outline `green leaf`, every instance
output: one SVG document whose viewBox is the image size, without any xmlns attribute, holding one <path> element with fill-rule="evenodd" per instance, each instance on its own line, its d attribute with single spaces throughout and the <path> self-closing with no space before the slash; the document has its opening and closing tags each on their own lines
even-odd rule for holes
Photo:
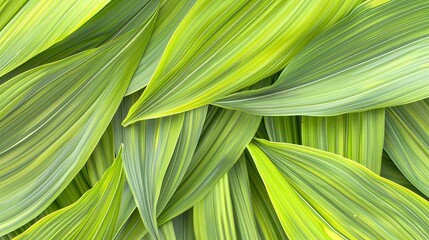
<svg viewBox="0 0 429 240">
<path fill-rule="evenodd" d="M 216 102 L 217 106 L 245 111 L 250 113 L 273 116 L 306 115 L 328 116 L 368 110 L 404 104 L 429 97 L 429 64 L 429 41 L 427 27 L 429 23 L 429 2 L 425 0 L 410 1 L 406 0 L 397 0 L 393 1 L 368 1 L 358 7 L 342 21 L 325 31 L 308 44 L 290 63 L 284 70 L 278 80 L 271 86 L 258 90 L 237 93 Z"/>
<path fill-rule="evenodd" d="M 92 0 L 86 1 L 70 0 L 66 1 L 52 0 L 38 1 L 40 0 L 30 0 L 8 23 L 0 32 L 0 77 L 4 75 L 15 68 L 39 53 L 45 50 L 56 43 L 62 40 L 81 26 L 105 6 L 111 0 Z"/>
<path fill-rule="evenodd" d="M 395 164 L 413 185 L 427 196 L 429 196 L 429 181 L 428 179 L 429 169 L 429 98 L 421 101 L 401 106 L 386 109 L 386 126 L 385 149 Z"/>
<path fill-rule="evenodd" d="M 191 240 L 195 239 L 194 233 L 193 222 L 193 209 L 189 209 L 189 210 L 176 217 L 172 220 L 175 232 L 176 238 L 176 239 L 181 240 Z"/>
<path fill-rule="evenodd" d="M 409 189 L 423 197 L 427 199 L 428 198 L 416 188 L 402 173 L 397 167 L 388 154 L 384 151 L 383 153 L 383 157 L 380 176 L 381 176 L 392 181 Z"/>
<path fill-rule="evenodd" d="M 312 211 L 317 214 L 318 219 L 329 225 L 339 234 L 346 238 L 381 239 L 425 239 L 429 232 L 429 202 L 409 190 L 379 176 L 357 163 L 335 154 L 312 148 L 284 143 L 274 143 L 263 140 L 256 140 L 249 145 L 250 151 L 267 188 L 277 192 L 278 188 L 291 187 L 300 198 L 307 206 L 308 211 Z M 271 200 L 279 199 L 280 207 L 290 203 L 291 197 L 286 198 L 274 198 L 270 195 Z M 312 215 L 298 210 L 298 217 L 303 221 Z M 283 217 L 288 217 L 291 212 L 286 210 Z M 312 225 L 317 221 L 311 221 Z M 279 180 L 283 184 L 278 184 Z"/>
<path fill-rule="evenodd" d="M 161 213 L 171 198 L 186 174 L 187 170 L 190 165 L 200 137 L 207 113 L 207 105 L 184 113 L 184 122 L 169 165 L 164 177 L 157 207 L 157 214 Z"/>
<path fill-rule="evenodd" d="M 385 109 L 377 109 L 368 111 L 329 117 L 314 117 L 304 116 L 302 123 L 302 143 L 307 146 L 331 152 L 355 161 L 361 164 L 376 173 L 380 175 L 384 141 Z"/>
<path fill-rule="evenodd" d="M 140 217 L 140 212 L 136 209 L 131 215 L 122 227 L 117 233 L 114 238 L 116 240 L 142 239 L 146 235 L 147 231 Z"/>
<path fill-rule="evenodd" d="M 236 226 L 237 238 L 240 239 L 259 239 L 258 231 L 256 226 L 255 217 L 253 212 L 248 172 L 247 173 L 246 159 L 243 153 L 240 158 L 234 166 L 228 173 L 229 186 L 233 212 Z"/>
<path fill-rule="evenodd" d="M 90 190 L 86 193 L 75 203 L 67 207 L 53 213 L 47 216 L 35 224 L 22 234 L 15 239 L 91 239 L 95 238 L 100 239 L 112 239 L 114 232 L 114 227 L 116 218 L 119 213 L 120 201 L 125 181 L 122 169 L 122 160 L 121 151 L 114 163 L 106 172 L 97 184 Z"/>
<path fill-rule="evenodd" d="M 264 183 L 271 201 L 284 230 L 287 234 L 289 238 L 296 239 L 329 239 L 330 232 L 334 233 L 330 235 L 336 236 L 333 230 L 328 229 L 330 226 L 325 224 L 322 220 L 317 217 L 315 212 L 308 206 L 305 200 L 298 194 L 289 181 L 284 178 L 281 173 L 259 147 L 252 142 L 247 147 L 252 157 Z"/>
<path fill-rule="evenodd" d="M 195 235 L 197 239 L 237 239 L 231 198 L 229 185 L 228 174 L 225 174 L 202 200 L 195 204 L 193 210 Z"/>
<path fill-rule="evenodd" d="M 268 136 L 269 136 L 269 140 L 276 142 L 284 142 L 291 143 L 300 144 L 301 140 L 301 117 L 297 116 L 278 117 L 274 117 L 264 116 L 263 121 L 264 121 Z"/>
<path fill-rule="evenodd" d="M 346 15 L 356 6 L 359 1 L 329 1 L 317 0 L 309 2 L 305 1 L 276 1 L 264 2 L 227 0 L 220 3 L 216 2 L 198 1 L 189 12 L 177 28 L 169 42 L 158 66 L 145 91 L 137 103 L 133 106 L 124 122 L 125 126 L 140 120 L 160 117 L 187 111 L 208 104 L 236 91 L 253 84 L 283 69 L 292 57 L 296 55 L 311 39 Z"/>
<path fill-rule="evenodd" d="M 157 210 L 157 203 L 159 198 L 164 177 L 166 173 L 184 122 L 185 113 L 172 116 L 144 121 L 132 125 L 124 129 L 124 167 L 128 181 L 144 224 L 147 228 L 151 236 L 157 239 L 161 237 L 158 235 Z M 125 104 L 127 108 L 139 97 L 134 94 L 128 98 Z"/>
<path fill-rule="evenodd" d="M 0 236 L 19 227 L 36 216 L 56 198 L 84 165 L 110 121 L 118 107 L 147 42 L 148 38 L 144 33 L 152 26 L 149 24 L 133 31 L 97 49 L 89 50 L 57 62 L 39 67 L 19 75 L 0 86 L 0 136 L 9 136 L 0 142 L 0 179 L 0 193 Z"/>
<path fill-rule="evenodd" d="M 197 0 L 183 0 L 179 1 L 173 0 L 165 0 L 159 10 L 158 16 L 155 24 L 154 29 L 147 47 L 138 67 L 129 85 L 126 95 L 133 93 L 143 88 L 148 84 L 154 73 L 160 61 L 166 47 L 171 37 L 179 24 L 195 3 Z"/>
<path fill-rule="evenodd" d="M 240 112 L 211 107 L 208 114 L 196 149 L 190 164 L 182 181 L 167 205 L 159 217 L 159 223 L 163 223 L 182 213 L 191 207 L 205 196 L 210 190 L 220 179 L 235 163 L 239 158 L 246 146 L 251 140 L 255 133 L 261 120 L 261 117 Z"/>
<path fill-rule="evenodd" d="M 254 164 L 251 160 L 251 157 L 246 153 L 244 155 L 246 159 L 250 183 L 252 202 L 253 209 L 258 229 L 259 234 L 261 239 L 288 239 L 277 216 L 271 201 L 268 195 L 267 191 L 259 174 Z"/>
<path fill-rule="evenodd" d="M 0 2 L 0 30 L 4 27 L 15 14 L 26 4 L 28 0 L 3 0 L 1 1 Z"/>
<path fill-rule="evenodd" d="M 0 78 L 0 83 L 4 82 L 21 73 L 41 65 L 57 61 L 88 49 L 98 47 L 102 44 L 117 38 L 121 36 L 134 28 L 146 23 L 152 19 L 154 13 L 158 10 L 159 4 L 159 0 L 112 0 L 93 17 L 86 22 L 80 27 L 65 38 L 32 58 L 4 76 Z M 144 34 L 150 35 L 150 30 Z"/>
</svg>

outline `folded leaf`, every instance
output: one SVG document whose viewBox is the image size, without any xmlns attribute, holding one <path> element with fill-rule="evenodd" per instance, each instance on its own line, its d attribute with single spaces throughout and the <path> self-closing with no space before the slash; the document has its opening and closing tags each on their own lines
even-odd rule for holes
<svg viewBox="0 0 429 240">
<path fill-rule="evenodd" d="M 284 178 L 281 173 L 259 147 L 253 143 L 249 143 L 248 149 L 252 157 L 264 183 L 271 201 L 284 230 L 287 234 L 289 238 L 296 239 L 329 239 L 330 234 L 336 236 L 332 227 L 325 223 L 317 217 L 316 213 L 312 210 L 296 191 L 291 184 L 291 183 Z"/>
<path fill-rule="evenodd" d="M 179 1 L 173 0 L 164 0 L 162 6 L 159 10 L 158 16 L 155 24 L 154 29 L 144 54 L 127 90 L 126 96 L 141 89 L 147 85 L 152 77 L 160 61 L 167 44 L 179 24 L 195 3 L 197 0 L 183 0 Z"/>
<path fill-rule="evenodd" d="M 368 110 L 404 104 L 429 97 L 429 45 L 428 31 L 429 19 L 429 2 L 425 0 L 410 1 L 406 0 L 381 1 L 374 0 L 363 3 L 358 7 L 343 20 L 318 36 L 307 45 L 290 63 L 283 71 L 278 80 L 271 86 L 258 90 L 236 93 L 217 102 L 218 106 L 233 109 L 237 109 L 255 114 L 275 116 L 298 115 L 310 115 L 327 116 Z"/>
<path fill-rule="evenodd" d="M 249 179 L 246 163 L 246 159 L 243 153 L 240 158 L 234 166 L 228 173 L 229 186 L 236 229 L 237 239 L 259 239 L 258 231 L 256 226 L 255 217 L 253 212 Z"/>
<path fill-rule="evenodd" d="M 124 169 L 135 200 L 144 224 L 147 228 L 151 236 L 157 239 L 160 238 L 158 231 L 157 214 L 157 204 L 160 194 L 163 180 L 171 159 L 184 122 L 185 113 L 172 116 L 144 121 L 132 125 L 124 129 Z M 135 94 L 129 97 L 125 104 L 128 107 L 139 97 Z"/>
<path fill-rule="evenodd" d="M 114 164 L 109 168 L 97 184 L 80 198 L 77 202 L 67 207 L 57 211 L 47 216 L 35 224 L 22 234 L 15 239 L 113 239 L 113 233 L 116 218 L 119 213 L 120 201 L 125 181 L 122 169 L 122 156 L 121 151 Z"/>
<path fill-rule="evenodd" d="M 144 32 L 152 26 L 145 25 L 97 49 L 89 50 L 57 62 L 39 67 L 19 75 L 0 86 L 0 136 L 9 136 L 0 142 L 0 179 L 0 213 L 0 236 L 19 227 L 36 216 L 56 198 L 84 165 L 109 123 L 121 101 L 133 73 L 143 52 L 148 39 Z"/>
<path fill-rule="evenodd" d="M 107 5 L 75 31 L 62 40 L 40 53 L 0 78 L 0 83 L 4 82 L 21 73 L 38 66 L 57 61 L 88 49 L 98 47 L 102 44 L 112 40 L 126 33 L 130 30 L 151 20 L 153 13 L 158 10 L 159 4 L 159 0 L 111 0 Z M 145 34 L 151 35 L 149 30 Z"/>
<path fill-rule="evenodd" d="M 380 176 L 381 176 L 407 188 L 418 194 L 423 197 L 425 197 L 425 195 L 418 190 L 402 173 L 391 159 L 386 152 L 383 152 L 383 157 Z"/>
<path fill-rule="evenodd" d="M 289 61 L 305 44 L 319 33 L 336 22 L 351 11 L 360 1 L 327 1 L 317 0 L 312 2 L 295 0 L 289 1 L 275 1 L 265 2 L 228 0 L 220 2 L 198 1 L 192 8 L 177 28 L 169 42 L 154 74 L 145 91 L 137 103 L 133 106 L 124 122 L 125 125 L 141 120 L 159 117 L 178 113 L 193 109 L 210 103 L 238 90 L 251 85 L 275 73 L 285 67 Z"/>
<path fill-rule="evenodd" d="M 261 239 L 288 239 L 277 216 L 271 201 L 268 195 L 267 191 L 259 174 L 253 162 L 251 157 L 245 152 L 245 156 L 249 175 L 250 185 L 251 190 L 252 204 L 259 235 Z"/>
<path fill-rule="evenodd" d="M 424 239 L 429 233 L 429 202 L 407 189 L 377 175 L 359 164 L 335 154 L 312 148 L 284 143 L 275 143 L 264 140 L 256 140 L 249 145 L 249 149 L 267 188 L 277 192 L 279 188 L 291 187 L 300 197 L 310 211 L 314 211 L 319 219 L 333 228 L 337 234 L 345 238 L 382 239 Z M 291 198 L 274 198 L 270 195 L 270 199 L 279 201 L 280 206 L 287 205 Z M 311 215 L 299 210 L 298 215 L 303 221 Z M 285 210 L 285 217 L 289 217 L 290 210 Z M 311 235 L 303 238 L 305 239 L 312 238 Z M 279 186 L 278 181 L 283 183 Z"/>
<path fill-rule="evenodd" d="M 237 239 L 236 233 L 236 229 L 234 221 L 233 208 L 231 198 L 228 178 L 228 174 L 225 174 L 211 190 L 202 200 L 195 204 L 193 210 L 195 235 L 197 239 Z"/>
<path fill-rule="evenodd" d="M 202 199 L 219 180 L 235 163 L 239 158 L 246 146 L 251 140 L 255 133 L 261 120 L 261 117 L 236 111 L 231 111 L 213 107 L 209 111 L 205 122 L 200 139 L 190 164 L 182 181 L 158 219 L 159 223 L 163 223 L 182 213 L 193 206 L 197 202 Z"/>
<path fill-rule="evenodd" d="M 122 227 L 118 232 L 113 239 L 118 240 L 138 239 L 142 239 L 146 235 L 147 231 L 140 217 L 140 212 L 136 209 L 131 215 Z"/>
<path fill-rule="evenodd" d="M 31 0 L 22 7 L 22 8 L 8 23 L 0 32 L 0 77 L 4 75 L 18 66 L 66 37 L 81 26 L 105 6 L 111 0 L 91 0 L 87 1 L 71 0 L 66 1 L 56 0 L 47 0 L 43 1 L 35 0 Z"/>
<path fill-rule="evenodd" d="M 157 207 L 157 213 L 161 213 L 182 181 L 190 165 L 200 137 L 207 113 L 207 105 L 184 113 L 184 122 L 169 165 L 164 177 Z"/>
<path fill-rule="evenodd" d="M 355 161 L 361 164 L 376 173 L 380 175 L 384 141 L 385 109 L 378 109 L 363 112 L 346 114 L 337 116 L 327 117 L 314 117 L 304 116 L 302 123 L 302 144 L 311 147 L 316 148 L 334 153 Z"/>
<path fill-rule="evenodd" d="M 429 197 L 429 182 L 428 178 L 429 170 L 429 98 L 421 101 L 401 106 L 386 109 L 386 126 L 385 149 L 395 164 L 413 185 L 427 196 Z"/>
</svg>

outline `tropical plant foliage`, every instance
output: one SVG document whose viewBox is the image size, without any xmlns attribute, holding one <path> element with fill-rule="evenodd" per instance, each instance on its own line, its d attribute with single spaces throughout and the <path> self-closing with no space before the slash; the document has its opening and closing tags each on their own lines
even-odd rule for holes
<svg viewBox="0 0 429 240">
<path fill-rule="evenodd" d="M 149 0 L 0 0 L 0 239 L 328 239 L 429 239 L 429 0 L 310 0 L 259 1 Z"/>
</svg>

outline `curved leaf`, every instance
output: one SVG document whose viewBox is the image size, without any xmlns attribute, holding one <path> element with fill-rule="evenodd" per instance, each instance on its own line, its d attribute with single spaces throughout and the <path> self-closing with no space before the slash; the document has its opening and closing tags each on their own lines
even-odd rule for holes
<svg viewBox="0 0 429 240">
<path fill-rule="evenodd" d="M 267 191 L 259 174 L 254 164 L 251 160 L 246 151 L 245 157 L 246 157 L 250 182 L 252 202 L 253 209 L 258 229 L 259 234 L 261 239 L 288 239 L 277 216 L 271 201 L 269 198 Z"/>
<path fill-rule="evenodd" d="M 427 27 L 429 23 L 429 2 L 425 0 L 410 1 L 406 0 L 379 1 L 375 0 L 366 2 L 358 7 L 347 17 L 315 38 L 296 56 L 284 70 L 278 80 L 271 86 L 262 89 L 234 94 L 217 102 L 216 105 L 231 109 L 236 109 L 255 114 L 275 116 L 298 115 L 307 115 L 328 116 L 368 110 L 404 104 L 429 97 L 429 64 L 429 32 Z"/>
<path fill-rule="evenodd" d="M 386 126 L 385 149 L 396 165 L 412 184 L 429 197 L 429 182 L 428 178 L 429 170 L 429 98 L 421 101 L 406 105 L 386 109 Z"/>
<path fill-rule="evenodd" d="M 197 0 L 183 0 L 179 1 L 173 0 L 165 0 L 162 6 L 159 10 L 158 16 L 155 24 L 154 29 L 144 54 L 127 90 L 126 96 L 141 89 L 147 85 L 152 77 L 160 61 L 167 44 L 179 24 L 195 3 Z"/>
<path fill-rule="evenodd" d="M 43 1 L 35 0 L 30 0 L 9 22 L 0 32 L 0 77 L 4 75 L 18 66 L 66 37 L 73 32 L 87 21 L 105 6 L 111 0 L 90 0 L 86 1 L 72 0 L 65 1 L 57 0 L 47 0 Z"/>
<path fill-rule="evenodd" d="M 306 204 L 308 209 L 315 212 L 320 220 L 329 225 L 338 233 L 346 238 L 381 239 L 426 239 L 429 233 L 429 202 L 407 189 L 377 175 L 359 164 L 335 154 L 308 147 L 283 143 L 274 143 L 263 140 L 257 140 L 248 145 L 259 171 L 263 177 L 267 188 L 278 188 L 291 187 Z M 286 204 L 291 197 L 280 199 L 279 204 Z M 310 216 L 302 212 L 298 215 L 302 219 Z M 282 181 L 281 186 L 275 181 Z M 285 215 L 290 211 L 284 211 Z"/>
<path fill-rule="evenodd" d="M 56 198 L 83 166 L 112 118 L 125 92 L 132 75 L 143 52 L 147 38 L 144 33 L 146 29 L 150 29 L 150 24 L 135 30 L 97 49 L 89 50 L 57 62 L 39 67 L 19 75 L 0 86 L 0 136 L 8 136 L 0 141 L 0 180 L 0 231 L 0 235 L 15 229 L 36 216 Z"/>
<path fill-rule="evenodd" d="M 288 1 L 242 1 L 229 0 L 220 2 L 198 1 L 182 21 L 174 33 L 151 80 L 142 96 L 133 106 L 124 122 L 125 126 L 140 120 L 165 116 L 190 110 L 210 103 L 238 90 L 251 85 L 281 70 L 298 51 L 311 39 L 326 28 L 332 25 L 352 10 L 359 1 L 329 1 L 317 0 L 309 2 L 296 0 Z"/>
<path fill-rule="evenodd" d="M 155 238 L 160 238 L 158 231 L 157 214 L 157 204 L 160 194 L 163 180 L 167 170 L 183 125 L 185 113 L 172 116 L 144 121 L 132 125 L 124 129 L 124 145 L 126 146 L 124 152 L 124 167 L 128 182 L 129 183 L 144 224 L 147 228 L 151 236 Z M 136 93 L 128 98 L 130 100 L 124 105 L 129 106 L 137 99 Z"/>
<path fill-rule="evenodd" d="M 122 169 L 121 150 L 115 162 L 106 172 L 97 184 L 80 198 L 77 202 L 67 207 L 57 211 L 47 216 L 39 221 L 22 234 L 15 239 L 95 239 L 111 239 L 114 235 L 114 227 L 116 218 L 119 213 L 120 201 L 125 181 Z"/>
<path fill-rule="evenodd" d="M 84 24 L 65 38 L 32 58 L 0 78 L 0 83 L 4 82 L 21 73 L 41 65 L 57 61 L 88 49 L 98 47 L 102 44 L 117 38 L 121 36 L 136 27 L 150 21 L 154 12 L 158 10 L 159 4 L 159 0 L 111 0 L 106 6 Z M 151 35 L 149 30 L 145 34 Z"/>
<path fill-rule="evenodd" d="M 212 107 L 207 116 L 200 139 L 190 164 L 182 181 L 165 208 L 160 214 L 159 219 L 159 223 L 163 223 L 182 213 L 193 206 L 197 202 L 202 199 L 219 180 L 233 166 L 240 156 L 248 143 L 250 142 L 256 131 L 261 120 L 261 117 L 240 112 L 221 109 L 220 108 Z"/>
<path fill-rule="evenodd" d="M 293 187 L 282 175 L 276 168 L 275 166 L 258 146 L 253 143 L 249 143 L 248 149 L 263 180 L 274 208 L 285 231 L 290 239 L 329 239 L 330 232 L 334 232 L 333 230 L 329 230 L 330 225 L 325 225 L 323 221 L 317 217 L 315 213 L 300 196 Z"/>
</svg>

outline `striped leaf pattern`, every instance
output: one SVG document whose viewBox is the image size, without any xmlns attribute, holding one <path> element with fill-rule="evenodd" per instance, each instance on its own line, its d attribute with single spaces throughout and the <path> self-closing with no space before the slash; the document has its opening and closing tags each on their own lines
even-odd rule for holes
<svg viewBox="0 0 429 240">
<path fill-rule="evenodd" d="M 425 0 L 282 0 L 219 0 L 0 0 L 0 240 L 25 239 L 205 240 L 212 239 L 429 239 L 429 41 L 429 2 Z"/>
</svg>

